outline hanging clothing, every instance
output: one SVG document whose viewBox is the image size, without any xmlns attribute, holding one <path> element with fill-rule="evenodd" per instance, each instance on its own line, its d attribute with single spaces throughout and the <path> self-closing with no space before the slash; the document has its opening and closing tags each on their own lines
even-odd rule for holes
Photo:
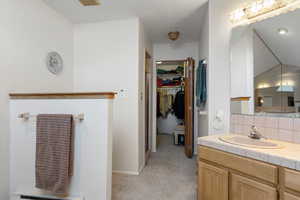
<svg viewBox="0 0 300 200">
<path fill-rule="evenodd" d="M 171 70 L 159 69 L 158 67 L 157 71 L 157 74 L 183 74 L 184 68 L 185 67 L 179 66 L 175 69 Z"/>
<path fill-rule="evenodd" d="M 167 118 L 168 113 L 172 110 L 173 100 L 174 99 L 172 94 L 167 91 L 169 90 L 164 89 L 160 89 L 158 90 L 159 102 L 159 111 L 161 116 L 165 118 L 166 116 Z"/>
<path fill-rule="evenodd" d="M 174 103 L 173 107 L 175 115 L 178 119 L 184 119 L 185 111 L 185 101 L 184 103 L 185 96 L 183 91 L 178 91 L 180 92 L 176 92 L 178 93 L 176 94 Z"/>
<path fill-rule="evenodd" d="M 205 64 L 204 60 L 200 60 L 202 61 L 199 61 L 199 68 L 198 66 L 196 77 L 197 75 L 196 86 L 196 103 L 198 107 L 202 107 L 206 104 L 207 96 L 207 86 L 206 82 L 207 76 L 207 64 Z"/>
<path fill-rule="evenodd" d="M 161 93 L 157 92 L 157 107 L 156 105 L 157 117 L 163 116 L 162 115 L 160 112 L 160 94 Z"/>
</svg>

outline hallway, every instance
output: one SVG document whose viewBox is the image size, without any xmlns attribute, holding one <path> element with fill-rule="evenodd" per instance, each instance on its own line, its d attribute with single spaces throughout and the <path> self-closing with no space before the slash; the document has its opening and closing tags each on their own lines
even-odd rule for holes
<svg viewBox="0 0 300 200">
<path fill-rule="evenodd" d="M 183 147 L 173 145 L 173 138 L 167 134 L 158 136 L 159 144 L 157 153 L 152 153 L 148 164 L 145 168 L 140 176 L 134 176 L 115 174 L 113 176 L 113 183 L 112 200 L 196 200 L 196 163 L 195 159 L 189 159 L 185 157 Z"/>
</svg>

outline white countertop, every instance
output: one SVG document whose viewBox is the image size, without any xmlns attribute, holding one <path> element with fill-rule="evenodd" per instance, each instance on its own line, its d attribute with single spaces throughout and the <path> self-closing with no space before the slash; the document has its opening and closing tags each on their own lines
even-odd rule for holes
<svg viewBox="0 0 300 200">
<path fill-rule="evenodd" d="M 219 138 L 225 135 L 213 135 L 215 136 L 198 137 L 198 144 L 201 145 L 217 149 L 223 151 L 250 158 L 277 165 L 285 167 L 292 169 L 300 170 L 300 144 L 289 143 L 275 140 L 269 140 L 275 143 L 280 144 L 285 147 L 281 149 L 262 149 L 250 148 L 232 144 L 227 143 L 220 140 Z"/>
</svg>

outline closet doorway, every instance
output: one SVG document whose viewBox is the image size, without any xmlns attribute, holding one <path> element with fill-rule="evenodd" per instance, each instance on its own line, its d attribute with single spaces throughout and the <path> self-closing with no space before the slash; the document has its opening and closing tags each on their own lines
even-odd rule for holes
<svg viewBox="0 0 300 200">
<path fill-rule="evenodd" d="M 157 136 L 161 134 L 166 134 L 173 137 L 174 145 L 183 145 L 186 156 L 190 158 L 193 156 L 194 150 L 194 72 L 195 62 L 192 58 L 188 58 L 185 60 L 174 60 L 156 61 L 156 108 L 156 127 L 157 131 L 156 138 L 156 146 L 160 145 L 160 142 Z"/>
</svg>

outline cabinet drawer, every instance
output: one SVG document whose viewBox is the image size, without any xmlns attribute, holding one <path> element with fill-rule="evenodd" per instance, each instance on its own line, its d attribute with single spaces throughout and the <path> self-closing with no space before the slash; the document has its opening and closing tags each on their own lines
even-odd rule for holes
<svg viewBox="0 0 300 200">
<path fill-rule="evenodd" d="M 284 200 L 300 200 L 300 197 L 298 197 L 288 193 L 284 193 Z"/>
<path fill-rule="evenodd" d="M 230 200 L 277 200 L 277 193 L 276 188 L 272 187 L 269 186 L 253 180 L 243 177 L 238 175 L 232 174 L 231 181 L 231 185 Z"/>
<path fill-rule="evenodd" d="M 260 179 L 267 181 L 271 183 L 277 184 L 278 180 L 278 169 L 276 166 L 265 163 L 251 159 L 246 158 L 229 153 L 228 153 L 211 148 L 207 147 L 201 146 L 198 149 L 198 154 L 199 158 L 213 162 L 221 165 L 241 172 Z"/>
<path fill-rule="evenodd" d="M 287 168 L 283 169 L 284 173 L 284 183 L 285 187 L 296 191 L 299 192 L 300 192 L 300 172 L 294 170 L 286 169 Z"/>
</svg>

